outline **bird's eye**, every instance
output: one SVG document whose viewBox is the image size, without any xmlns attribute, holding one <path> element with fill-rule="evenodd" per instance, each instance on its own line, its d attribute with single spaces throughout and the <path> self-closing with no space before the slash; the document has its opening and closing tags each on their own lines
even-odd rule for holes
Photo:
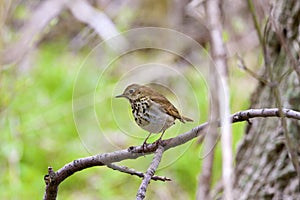
<svg viewBox="0 0 300 200">
<path fill-rule="evenodd" d="M 130 89 L 128 92 L 131 94 L 134 93 L 134 89 Z"/>
</svg>

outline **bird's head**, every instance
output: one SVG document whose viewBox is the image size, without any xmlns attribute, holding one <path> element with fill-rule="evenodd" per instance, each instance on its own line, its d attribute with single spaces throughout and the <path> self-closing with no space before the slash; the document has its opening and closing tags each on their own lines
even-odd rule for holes
<svg viewBox="0 0 300 200">
<path fill-rule="evenodd" d="M 143 86 L 136 84 L 132 84 L 128 86 L 121 95 L 117 95 L 116 98 L 120 98 L 122 97 L 126 98 L 130 100 L 135 100 L 139 98 L 140 96 L 139 88 Z"/>
</svg>

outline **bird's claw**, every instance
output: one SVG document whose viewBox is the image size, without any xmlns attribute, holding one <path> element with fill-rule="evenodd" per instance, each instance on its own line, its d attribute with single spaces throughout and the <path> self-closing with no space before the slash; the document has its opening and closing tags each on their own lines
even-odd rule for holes
<svg viewBox="0 0 300 200">
<path fill-rule="evenodd" d="M 145 140 L 142 145 L 142 150 L 144 153 L 147 148 L 148 142 L 147 144 Z"/>
</svg>

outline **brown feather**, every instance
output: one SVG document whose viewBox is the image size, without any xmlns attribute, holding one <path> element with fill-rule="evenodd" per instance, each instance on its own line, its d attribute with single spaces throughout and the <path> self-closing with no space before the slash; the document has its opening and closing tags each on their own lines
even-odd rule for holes
<svg viewBox="0 0 300 200">
<path fill-rule="evenodd" d="M 182 122 L 185 123 L 185 121 L 194 121 L 191 119 L 180 115 L 180 114 L 176 108 L 168 99 L 158 92 L 146 86 L 141 86 L 138 92 L 140 92 L 146 96 L 149 96 L 151 100 L 159 104 L 164 111 L 171 116 L 172 116 L 176 119 L 178 119 Z"/>
</svg>

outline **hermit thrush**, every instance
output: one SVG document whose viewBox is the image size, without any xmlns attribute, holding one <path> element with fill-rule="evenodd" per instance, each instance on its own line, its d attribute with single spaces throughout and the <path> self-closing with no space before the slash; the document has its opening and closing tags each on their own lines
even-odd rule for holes
<svg viewBox="0 0 300 200">
<path fill-rule="evenodd" d="M 147 140 L 152 133 L 162 133 L 158 141 L 161 139 L 166 129 L 175 124 L 175 120 L 178 119 L 185 124 L 185 121 L 193 121 L 193 120 L 183 116 L 179 114 L 178 110 L 175 107 L 165 96 L 147 86 L 135 84 L 131 84 L 124 90 L 123 94 L 116 96 L 117 98 L 124 97 L 128 99 L 131 105 L 132 111 L 135 121 L 140 127 L 149 132 L 149 134 L 145 140 L 143 144 L 146 144 Z"/>
</svg>

